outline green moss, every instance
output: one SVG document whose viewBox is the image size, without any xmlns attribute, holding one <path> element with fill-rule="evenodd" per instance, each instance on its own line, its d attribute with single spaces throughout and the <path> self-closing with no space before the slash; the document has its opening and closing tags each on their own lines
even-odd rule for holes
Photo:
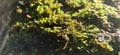
<svg viewBox="0 0 120 55">
<path fill-rule="evenodd" d="M 69 50 L 70 48 L 72 52 L 76 51 L 76 52 L 78 55 L 80 51 L 80 54 L 91 46 L 96 46 L 94 42 L 95 41 L 94 38 L 96 37 L 96 33 L 98 33 L 101 31 L 98 29 L 103 28 L 103 27 L 102 23 L 106 21 L 108 22 L 108 18 L 109 14 L 115 14 L 115 12 L 118 16 L 117 10 L 114 8 L 106 5 L 100 0 L 99 1 L 93 0 L 62 0 L 64 1 L 58 0 L 37 0 L 26 2 L 24 2 L 26 0 L 20 0 L 23 1 L 24 3 L 24 5 L 18 4 L 18 6 L 20 8 L 16 8 L 19 9 L 23 10 L 21 12 L 17 12 L 16 14 L 18 21 L 17 19 L 16 24 L 13 24 L 12 29 L 12 33 L 16 35 L 13 37 L 17 40 L 14 41 L 20 43 L 25 43 L 23 44 L 18 44 L 25 46 L 22 48 L 29 48 L 34 51 L 35 50 L 39 51 L 40 54 L 47 55 L 51 55 L 51 54 L 55 55 L 55 53 L 59 54 L 59 51 L 64 51 L 60 54 L 66 55 L 69 54 Z M 28 47 L 24 47 L 28 45 L 30 46 Z M 74 55 L 75 53 L 70 54 L 72 55 L 72 54 Z M 102 49 L 106 49 L 108 48 L 104 48 Z M 107 43 L 106 43 L 107 45 L 109 44 Z M 36 53 L 38 52 L 33 52 Z M 91 47 L 90 49 L 92 49 Z M 33 53 L 32 55 L 34 55 Z M 42 50 L 44 51 L 41 51 Z"/>
</svg>

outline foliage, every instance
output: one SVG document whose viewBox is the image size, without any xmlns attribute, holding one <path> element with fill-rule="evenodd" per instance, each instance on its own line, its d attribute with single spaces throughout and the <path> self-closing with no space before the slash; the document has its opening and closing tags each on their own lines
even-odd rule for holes
<svg viewBox="0 0 120 55">
<path fill-rule="evenodd" d="M 116 9 L 107 5 L 103 4 L 103 1 L 101 0 L 30 0 L 28 1 L 24 0 L 20 0 L 18 4 L 16 9 L 15 20 L 13 23 L 12 30 L 11 29 L 12 34 L 16 34 L 14 36 L 15 42 L 13 42 L 19 44 L 19 46 L 23 47 L 20 49 L 26 49 L 32 52 L 31 53 L 31 54 L 35 54 L 50 55 L 72 55 L 78 55 L 83 54 L 81 55 L 88 54 L 94 54 L 100 51 L 101 49 L 106 51 L 113 51 L 112 47 L 107 43 L 109 42 L 100 42 L 96 40 L 97 36 L 95 35 L 101 31 L 99 30 L 103 28 L 105 29 L 109 28 L 110 23 L 108 21 L 108 16 L 113 15 L 115 15 L 114 14 L 119 16 Z M 104 25 L 105 21 L 108 26 L 107 28 L 105 25 Z M 98 50 L 99 51 L 94 50 L 94 48 Z M 95 51 L 97 52 L 94 52 Z"/>
</svg>

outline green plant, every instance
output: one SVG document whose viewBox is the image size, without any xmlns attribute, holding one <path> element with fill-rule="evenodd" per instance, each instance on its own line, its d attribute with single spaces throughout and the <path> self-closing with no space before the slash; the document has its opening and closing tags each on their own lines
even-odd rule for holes
<svg viewBox="0 0 120 55">
<path fill-rule="evenodd" d="M 16 11 L 16 20 L 12 27 L 12 31 L 11 31 L 14 35 L 15 42 L 19 43 L 20 47 L 21 45 L 23 49 L 31 50 L 32 53 L 37 54 L 49 55 L 53 55 L 57 54 L 66 55 L 70 54 L 71 55 L 90 54 L 91 50 L 95 47 L 97 48 L 98 47 L 105 50 L 106 49 L 107 51 L 111 51 L 113 50 L 111 46 L 107 43 L 109 42 L 102 42 L 102 43 L 95 40 L 96 36 L 97 38 L 96 34 L 99 33 L 101 28 L 103 28 L 107 29 L 108 28 L 103 25 L 104 22 L 107 22 L 108 25 L 110 25 L 108 21 L 108 16 L 111 14 L 115 14 L 119 16 L 116 9 L 107 5 L 103 4 L 103 1 L 99 0 L 30 0 L 26 2 L 25 0 L 22 0 L 20 1 L 24 3 L 22 4 L 18 4 Z"/>
</svg>

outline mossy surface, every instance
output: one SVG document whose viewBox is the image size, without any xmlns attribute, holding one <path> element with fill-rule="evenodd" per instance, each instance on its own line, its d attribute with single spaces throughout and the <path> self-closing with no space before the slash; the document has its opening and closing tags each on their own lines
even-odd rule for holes
<svg viewBox="0 0 120 55">
<path fill-rule="evenodd" d="M 99 55 L 100 53 L 102 54 L 106 54 L 110 51 L 113 51 L 113 49 L 109 44 L 108 42 L 102 42 L 96 41 L 97 36 L 96 34 L 101 32 L 101 29 L 109 31 L 110 30 L 107 30 L 111 28 L 110 24 L 108 20 L 110 15 L 120 16 L 116 8 L 109 6 L 104 4 L 102 0 L 30 0 L 28 1 L 24 0 L 20 0 L 17 6 L 16 11 L 15 17 L 15 21 L 13 21 L 13 24 L 11 28 L 11 33 L 15 35 L 12 38 L 14 39 L 13 44 L 14 42 L 14 45 L 19 45 L 20 49 L 21 47 L 20 51 L 26 50 L 32 52 L 29 54 L 34 55 L 39 55 L 37 54 L 47 55 L 86 55 L 94 55 L 98 54 Z M 102 49 L 104 52 L 104 53 L 101 51 Z M 17 47 L 19 46 L 15 46 Z"/>
</svg>

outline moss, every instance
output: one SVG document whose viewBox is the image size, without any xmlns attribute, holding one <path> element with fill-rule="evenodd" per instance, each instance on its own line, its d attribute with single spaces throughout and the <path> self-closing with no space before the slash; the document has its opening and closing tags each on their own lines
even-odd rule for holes
<svg viewBox="0 0 120 55">
<path fill-rule="evenodd" d="M 89 48 L 89 47 L 97 45 L 97 42 L 95 42 L 96 34 L 99 33 L 101 28 L 105 28 L 106 29 L 103 24 L 104 22 L 108 22 L 106 23 L 109 24 L 108 18 L 109 14 L 118 14 L 116 9 L 107 5 L 103 4 L 103 1 L 99 0 L 100 1 L 94 0 L 55 0 L 31 0 L 27 2 L 24 1 L 26 0 L 20 0 L 25 4 L 18 4 L 17 7 L 17 13 L 16 11 L 17 20 L 15 24 L 13 24 L 11 32 L 14 34 L 15 42 L 18 42 L 20 46 L 21 44 L 23 47 L 23 49 L 31 50 L 34 54 L 39 53 L 37 54 L 50 55 L 58 55 L 59 53 L 63 55 L 68 55 L 68 54 L 72 55 L 77 54 L 77 55 L 84 54 L 89 54 L 90 51 L 91 53 L 92 48 L 94 48 L 95 47 Z M 110 48 L 105 48 L 104 44 L 98 44 L 102 50 L 103 49 L 107 49 L 107 51 L 112 51 L 108 49 Z M 112 48 L 108 43 L 104 43 L 107 45 Z M 88 52 L 85 51 L 88 49 Z M 44 51 L 41 51 L 42 50 Z"/>
</svg>

